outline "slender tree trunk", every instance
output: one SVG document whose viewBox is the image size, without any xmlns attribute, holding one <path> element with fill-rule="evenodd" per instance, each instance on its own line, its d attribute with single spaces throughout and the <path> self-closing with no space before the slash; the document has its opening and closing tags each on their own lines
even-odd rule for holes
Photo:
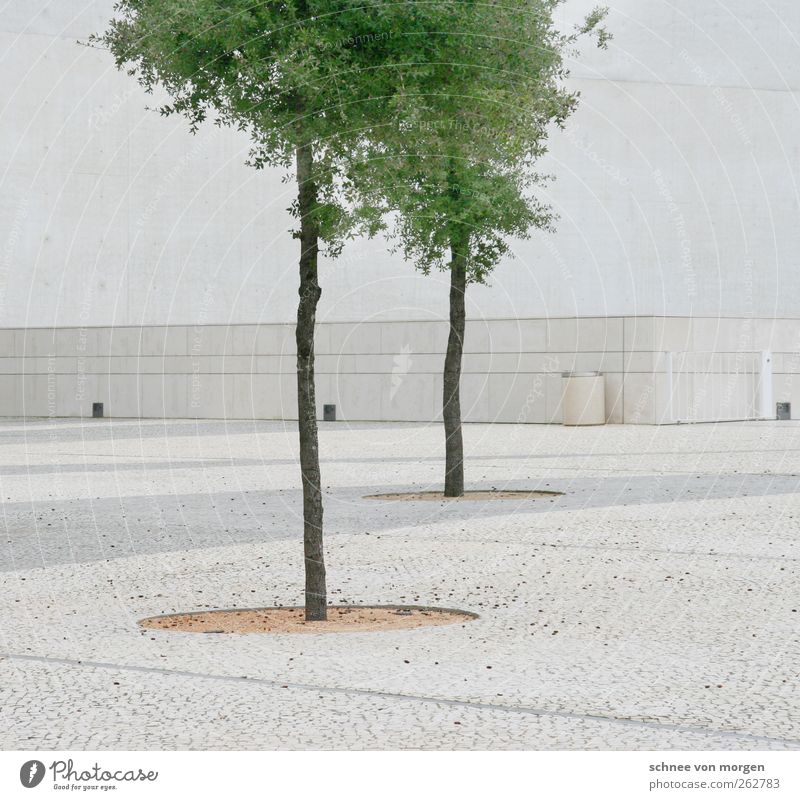
<svg viewBox="0 0 800 800">
<path fill-rule="evenodd" d="M 326 576 L 323 547 L 323 512 L 316 412 L 314 354 L 314 340 L 316 308 L 321 294 L 317 270 L 319 235 L 317 212 L 317 192 L 313 177 L 314 157 L 312 144 L 306 143 L 297 146 L 296 155 L 301 250 L 299 263 L 300 281 L 296 331 L 299 438 L 300 459 L 303 493 L 305 589 L 305 618 L 309 621 L 327 620 Z"/>
<path fill-rule="evenodd" d="M 460 383 L 465 325 L 466 268 L 468 239 L 462 235 L 454 235 L 451 241 L 451 260 L 450 269 L 451 279 L 449 301 L 450 328 L 443 377 L 443 419 L 445 431 L 446 466 L 444 496 L 449 497 L 461 497 L 464 493 L 463 447 L 460 400 Z"/>
</svg>

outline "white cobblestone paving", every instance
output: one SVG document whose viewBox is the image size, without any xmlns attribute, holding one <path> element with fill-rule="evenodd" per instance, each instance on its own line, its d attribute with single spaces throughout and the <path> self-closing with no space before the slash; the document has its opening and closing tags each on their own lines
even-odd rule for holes
<svg viewBox="0 0 800 800">
<path fill-rule="evenodd" d="M 280 423 L 147 421 L 5 420 L 0 423 L 0 490 L 4 539 L 0 550 L 0 747 L 7 749 L 275 748 L 794 749 L 800 747 L 800 575 L 800 424 L 784 422 L 662 427 L 467 426 L 468 488 L 546 488 L 566 492 L 557 499 L 446 503 L 393 503 L 362 499 L 363 494 L 437 488 L 443 466 L 439 425 L 322 425 L 321 435 L 330 597 L 335 603 L 409 603 L 464 608 L 481 616 L 463 625 L 391 632 L 284 636 L 186 634 L 138 629 L 141 617 L 181 610 L 296 604 L 301 601 L 300 497 L 294 428 Z"/>
</svg>

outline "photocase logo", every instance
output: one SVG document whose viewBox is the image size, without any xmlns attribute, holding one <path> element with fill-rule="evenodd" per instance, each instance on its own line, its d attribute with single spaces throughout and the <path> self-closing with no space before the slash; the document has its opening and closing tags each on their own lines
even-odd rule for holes
<svg viewBox="0 0 800 800">
<path fill-rule="evenodd" d="M 160 774 L 153 770 L 146 771 L 141 768 L 120 769 L 114 770 L 105 769 L 97 762 L 85 769 L 76 768 L 72 758 L 54 761 L 47 769 L 51 770 L 55 789 L 79 790 L 81 783 L 92 784 L 81 787 L 85 789 L 98 788 L 98 784 L 137 782 L 155 782 Z M 24 763 L 20 769 L 20 781 L 25 788 L 37 787 L 45 777 L 46 768 L 43 762 L 35 759 Z M 115 787 L 100 786 L 104 789 Z M 64 785 L 56 785 L 59 781 Z"/>
<path fill-rule="evenodd" d="M 20 770 L 20 780 L 23 786 L 27 788 L 37 787 L 44 777 L 45 769 L 43 762 L 36 760 L 29 760 L 23 764 Z"/>
</svg>

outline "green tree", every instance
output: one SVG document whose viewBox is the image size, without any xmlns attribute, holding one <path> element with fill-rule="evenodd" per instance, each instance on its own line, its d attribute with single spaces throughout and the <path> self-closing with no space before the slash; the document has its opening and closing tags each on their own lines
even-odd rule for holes
<svg viewBox="0 0 800 800">
<path fill-rule="evenodd" d="M 443 377 L 443 417 L 446 447 L 444 496 L 464 495 L 463 447 L 460 402 L 460 381 L 465 329 L 465 292 L 470 283 L 482 283 L 509 248 L 510 237 L 526 238 L 532 229 L 551 229 L 554 218 L 551 208 L 537 200 L 531 191 L 548 178 L 536 172 L 536 162 L 545 153 L 552 128 L 561 127 L 577 106 L 578 94 L 565 87 L 565 57 L 574 53 L 579 36 L 593 34 L 602 48 L 610 37 L 602 24 L 608 10 L 598 7 L 574 31 L 562 33 L 554 23 L 554 13 L 563 0 L 505 0 L 501 3 L 441 3 L 433 26 L 421 36 L 416 32 L 395 43 L 396 80 L 402 87 L 391 98 L 395 123 L 374 131 L 369 160 L 358 165 L 353 178 L 372 206 L 394 213 L 391 231 L 396 247 L 425 274 L 435 269 L 450 270 L 450 327 Z"/>
<path fill-rule="evenodd" d="M 303 498 L 306 620 L 326 620 L 327 593 L 323 546 L 323 516 L 314 379 L 314 327 L 320 293 L 317 265 L 320 247 L 337 256 L 345 240 L 372 220 L 370 207 L 356 208 L 349 202 L 344 172 L 363 147 L 364 138 L 376 115 L 386 115 L 386 100 L 375 101 L 375 88 L 386 90 L 381 79 L 375 79 L 387 51 L 383 43 L 407 22 L 415 23 L 402 4 L 312 0 L 119 0 L 106 33 L 92 37 L 92 44 L 110 49 L 118 68 L 127 70 L 148 91 L 164 95 L 161 113 L 183 115 L 194 131 L 207 119 L 248 132 L 253 142 L 250 161 L 254 167 L 277 166 L 295 171 L 298 193 L 291 209 L 299 224 L 293 234 L 299 241 L 299 299 L 296 328 L 299 443 Z"/>
</svg>

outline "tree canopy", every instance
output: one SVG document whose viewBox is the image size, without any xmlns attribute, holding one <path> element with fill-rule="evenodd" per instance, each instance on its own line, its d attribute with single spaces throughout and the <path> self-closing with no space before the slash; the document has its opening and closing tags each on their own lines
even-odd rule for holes
<svg viewBox="0 0 800 800">
<path fill-rule="evenodd" d="M 338 0 L 119 0 L 107 32 L 92 37 L 93 44 L 110 49 L 119 68 L 127 70 L 149 93 L 164 92 L 167 99 L 158 106 L 163 115 L 184 115 L 193 131 L 210 116 L 216 124 L 244 130 L 252 140 L 250 163 L 259 168 L 267 165 L 291 168 L 298 145 L 313 145 L 313 178 L 317 196 L 314 220 L 320 237 L 335 255 L 355 227 L 371 218 L 367 208 L 360 217 L 348 199 L 343 173 L 363 147 L 367 133 L 387 108 L 383 92 L 391 91 L 392 80 L 382 73 L 395 68 L 385 44 L 417 17 L 404 9 L 405 4 Z"/>
<path fill-rule="evenodd" d="M 549 206 L 537 200 L 534 190 L 549 178 L 537 171 L 537 161 L 545 154 L 551 129 L 561 127 L 576 107 L 579 93 L 566 88 L 566 58 L 574 53 L 580 36 L 593 35 L 602 48 L 610 36 L 602 25 L 607 9 L 597 7 L 577 28 L 565 33 L 554 24 L 554 13 L 564 0 L 505 0 L 499 3 L 485 2 L 440 3 L 435 25 L 422 34 L 417 30 L 390 45 L 395 51 L 397 90 L 390 96 L 391 122 L 371 131 L 369 159 L 356 165 L 356 180 L 371 205 L 395 214 L 391 230 L 398 248 L 423 272 L 448 268 L 452 239 L 468 237 L 468 281 L 480 283 L 508 250 L 510 237 L 526 238 L 532 229 L 549 229 L 554 216 Z"/>
</svg>

